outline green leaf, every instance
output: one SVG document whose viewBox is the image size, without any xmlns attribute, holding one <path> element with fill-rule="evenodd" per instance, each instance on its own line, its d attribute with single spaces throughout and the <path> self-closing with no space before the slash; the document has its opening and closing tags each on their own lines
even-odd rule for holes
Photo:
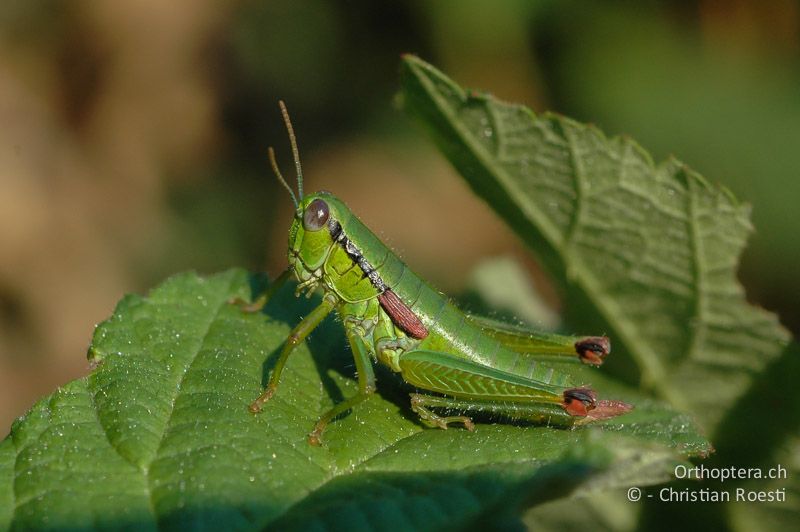
<svg viewBox="0 0 800 532">
<path fill-rule="evenodd" d="M 743 530 L 757 531 L 790 530 L 796 526 L 800 508 L 798 501 L 800 496 L 800 434 L 795 433 L 787 443 L 778 449 L 768 468 L 784 467 L 784 476 L 774 479 L 747 480 L 743 482 L 736 483 L 734 487 L 728 489 L 736 495 L 736 488 L 740 489 L 739 494 L 743 500 L 736 504 L 730 506 L 731 520 Z"/>
<path fill-rule="evenodd" d="M 597 129 L 554 114 L 536 115 L 524 106 L 503 103 L 490 96 L 464 90 L 433 67 L 413 56 L 405 56 L 402 63 L 404 103 L 432 132 L 437 144 L 474 190 L 496 210 L 533 249 L 566 291 L 569 309 L 583 310 L 570 320 L 576 328 L 604 327 L 614 340 L 615 355 L 608 365 L 622 374 L 627 353 L 639 367 L 644 383 L 679 409 L 692 411 L 708 430 L 713 430 L 725 413 L 751 385 L 753 376 L 780 354 L 789 337 L 773 315 L 748 304 L 736 276 L 737 261 L 751 228 L 748 209 L 723 188 L 712 185 L 674 158 L 658 165 L 630 138 L 607 138 Z M 590 316 L 602 318 L 599 324 L 591 322 Z"/>
<path fill-rule="evenodd" d="M 250 297 L 263 286 L 263 279 L 236 269 L 205 279 L 193 274 L 175 275 L 145 297 L 126 296 L 110 318 L 96 328 L 89 356 L 98 366 L 89 377 L 70 383 L 39 402 L 13 425 L 11 433 L 0 445 L 0 528 L 143 529 L 257 529 L 269 526 L 284 528 L 432 528 L 479 522 L 515 525 L 522 509 L 569 494 L 664 481 L 680 458 L 709 452 L 710 446 L 687 417 L 601 377 L 598 371 L 580 367 L 600 391 L 637 404 L 634 412 L 599 425 L 571 430 L 507 424 L 479 424 L 476 431 L 423 429 L 408 408 L 408 397 L 393 375 L 380 373 L 379 392 L 358 409 L 328 427 L 323 448 L 309 446 L 305 438 L 319 416 L 335 402 L 356 392 L 351 360 L 338 322 L 328 319 L 290 359 L 277 393 L 259 416 L 248 413 L 247 405 L 257 396 L 291 327 L 313 304 L 292 296 L 291 287 L 281 290 L 261 314 L 245 314 L 226 302 L 233 297 Z"/>
</svg>

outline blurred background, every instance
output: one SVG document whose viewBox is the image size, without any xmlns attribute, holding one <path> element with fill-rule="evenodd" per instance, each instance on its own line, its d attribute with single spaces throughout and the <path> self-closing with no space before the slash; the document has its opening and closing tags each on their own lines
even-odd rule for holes
<svg viewBox="0 0 800 532">
<path fill-rule="evenodd" d="M 540 282 L 542 275 L 512 234 L 469 191 L 416 126 L 394 106 L 400 53 L 413 52 L 436 65 L 461 84 L 487 90 L 504 99 L 525 103 L 537 112 L 550 109 L 599 126 L 609 134 L 629 134 L 660 160 L 671 153 L 752 204 L 756 231 L 744 256 L 740 276 L 752 301 L 776 312 L 795 333 L 800 329 L 800 250 L 795 237 L 800 178 L 800 7 L 790 0 L 592 2 L 443 0 L 398 2 L 282 0 L 251 2 L 199 0 L 92 1 L 8 0 L 0 4 L 0 437 L 34 401 L 67 381 L 89 373 L 84 354 L 95 324 L 109 316 L 123 293 L 143 293 L 169 275 L 189 268 L 210 274 L 236 265 L 277 275 L 283 268 L 292 207 L 268 169 L 266 147 L 274 144 L 286 175 L 292 175 L 291 155 L 276 101 L 286 100 L 299 138 L 308 191 L 324 188 L 337 194 L 417 271 L 450 294 L 465 291 L 480 260 L 499 255 L 515 256 Z M 545 284 L 544 299 L 556 310 L 565 303 Z"/>
</svg>

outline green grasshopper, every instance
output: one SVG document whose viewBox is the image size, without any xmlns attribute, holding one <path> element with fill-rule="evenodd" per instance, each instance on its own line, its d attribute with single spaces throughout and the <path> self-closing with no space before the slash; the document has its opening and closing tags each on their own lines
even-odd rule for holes
<svg viewBox="0 0 800 532">
<path fill-rule="evenodd" d="M 289 136 L 297 173 L 297 197 L 280 172 L 272 147 L 268 148 L 271 167 L 282 185 L 289 192 L 296 210 L 289 233 L 288 268 L 254 303 L 237 302 L 245 312 L 259 312 L 277 289 L 293 275 L 297 280 L 296 296 L 322 289 L 322 302 L 291 331 L 262 394 L 249 407 L 256 414 L 275 393 L 290 353 L 335 309 L 342 321 L 357 369 L 358 394 L 334 406 L 319 419 L 309 437 L 310 444 L 320 445 L 323 430 L 336 417 L 366 400 L 377 389 L 372 361 L 385 364 L 409 384 L 428 393 L 410 393 L 411 407 L 425 425 L 443 428 L 458 422 L 471 432 L 475 425 L 469 416 L 442 416 L 434 411 L 487 412 L 510 418 L 566 427 L 621 415 L 633 407 L 620 401 L 600 401 L 589 387 L 571 385 L 568 376 L 542 363 L 550 357 L 569 358 L 598 366 L 611 349 L 607 337 L 581 337 L 536 333 L 466 314 L 414 273 L 354 215 L 343 202 L 330 193 L 323 191 L 304 197 L 302 171 L 295 135 L 285 105 L 281 100 L 280 107 Z"/>
</svg>

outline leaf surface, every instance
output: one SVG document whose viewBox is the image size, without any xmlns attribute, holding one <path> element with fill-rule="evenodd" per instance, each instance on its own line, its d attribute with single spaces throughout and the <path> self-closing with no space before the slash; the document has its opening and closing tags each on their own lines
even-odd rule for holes
<svg viewBox="0 0 800 532">
<path fill-rule="evenodd" d="M 309 446 L 305 437 L 324 410 L 355 392 L 352 363 L 338 322 L 328 319 L 290 359 L 278 391 L 259 416 L 248 413 L 247 406 L 258 394 L 291 327 L 312 307 L 283 288 L 262 314 L 245 314 L 226 302 L 233 297 L 252 297 L 264 280 L 236 269 L 204 279 L 190 273 L 172 277 L 145 297 L 126 296 L 108 320 L 97 327 L 89 355 L 99 365 L 88 377 L 68 384 L 40 402 L 14 424 L 11 434 L 0 444 L 0 528 L 145 529 L 235 529 L 331 527 L 406 528 L 453 526 L 484 520 L 515 522 L 521 509 L 574 492 L 664 481 L 681 457 L 708 453 L 710 447 L 689 418 L 605 378 L 598 371 L 579 367 L 599 390 L 638 405 L 634 413 L 594 426 L 567 431 L 538 426 L 482 423 L 475 432 L 422 428 L 408 408 L 408 397 L 394 376 L 380 372 L 379 392 L 360 408 L 329 426 L 323 448 Z"/>
</svg>

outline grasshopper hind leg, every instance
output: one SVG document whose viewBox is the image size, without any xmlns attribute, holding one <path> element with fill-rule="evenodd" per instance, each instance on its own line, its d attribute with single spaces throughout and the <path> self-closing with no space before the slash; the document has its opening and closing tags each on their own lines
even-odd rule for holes
<svg viewBox="0 0 800 532">
<path fill-rule="evenodd" d="M 418 414 L 422 422 L 427 425 L 433 427 L 438 427 L 443 429 L 447 429 L 449 424 L 460 423 L 469 431 L 474 431 L 475 426 L 471 418 L 466 416 L 441 416 L 430 410 L 427 406 L 432 406 L 447 407 L 447 399 L 428 395 L 416 394 L 411 394 L 411 407 L 414 412 Z"/>
<path fill-rule="evenodd" d="M 556 426 L 570 427 L 595 420 L 611 418 L 629 411 L 631 406 L 619 401 L 598 401 L 595 392 L 587 387 L 569 387 L 506 372 L 445 352 L 418 350 L 404 353 L 398 361 L 405 381 L 421 390 L 442 395 L 412 395 L 412 408 L 427 423 L 444 428 L 451 423 L 472 421 L 464 416 L 445 417 L 436 413 L 441 411 L 489 415 Z"/>
<path fill-rule="evenodd" d="M 521 422 L 528 422 L 566 428 L 581 423 L 581 418 L 570 415 L 559 405 L 540 403 L 529 403 L 499 402 L 488 400 L 462 399 L 449 397 L 415 394 L 411 394 L 411 406 L 413 411 L 417 413 L 426 425 L 434 427 L 447 428 L 448 424 L 461 422 L 470 431 L 474 430 L 474 423 L 470 417 L 462 416 L 441 416 L 431 410 L 447 412 L 469 412 L 485 417 Z"/>
</svg>

